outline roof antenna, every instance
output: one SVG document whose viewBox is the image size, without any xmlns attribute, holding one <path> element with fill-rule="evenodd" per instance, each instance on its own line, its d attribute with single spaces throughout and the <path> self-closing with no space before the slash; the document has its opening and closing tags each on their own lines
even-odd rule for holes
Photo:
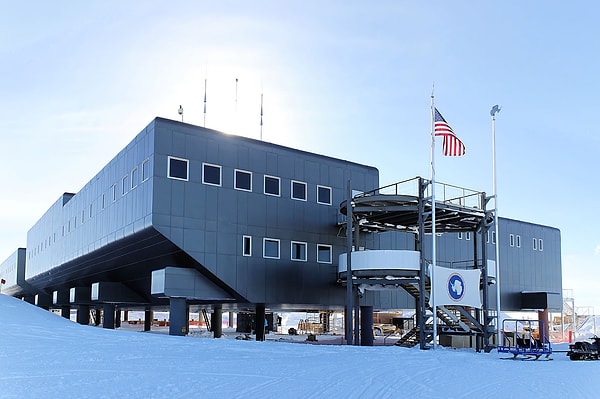
<svg viewBox="0 0 600 399">
<path fill-rule="evenodd" d="M 261 98 L 260 117 L 260 139 L 262 142 L 263 138 L 263 99 L 263 94 L 261 91 Z"/>
<path fill-rule="evenodd" d="M 207 94 L 207 79 L 205 76 L 204 89 L 204 110 L 203 108 L 204 118 L 203 127 L 206 127 L 206 112 Z"/>
</svg>

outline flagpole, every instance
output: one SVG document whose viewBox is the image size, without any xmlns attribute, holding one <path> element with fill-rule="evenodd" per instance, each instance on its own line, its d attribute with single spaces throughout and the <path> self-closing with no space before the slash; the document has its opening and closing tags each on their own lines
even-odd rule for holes
<svg viewBox="0 0 600 399">
<path fill-rule="evenodd" d="M 496 323 L 497 344 L 498 346 L 501 335 L 500 316 L 501 307 L 500 282 L 500 260 L 499 229 L 498 206 L 497 179 L 496 168 L 496 156 L 495 133 L 495 115 L 502 109 L 497 105 L 495 105 L 490 112 L 492 119 L 492 164 L 493 184 L 494 210 L 494 218 L 496 242 L 495 243 L 495 263 L 496 285 L 497 318 Z"/>
<path fill-rule="evenodd" d="M 434 95 L 433 89 L 432 88 L 431 101 L 431 151 L 430 155 L 431 175 L 431 211 L 432 213 L 431 217 L 432 225 L 431 229 L 432 237 L 432 259 L 430 275 L 430 303 L 433 310 L 433 348 L 437 349 L 437 317 L 435 297 L 434 283 L 436 263 L 436 211 L 435 188 L 435 118 Z"/>
</svg>

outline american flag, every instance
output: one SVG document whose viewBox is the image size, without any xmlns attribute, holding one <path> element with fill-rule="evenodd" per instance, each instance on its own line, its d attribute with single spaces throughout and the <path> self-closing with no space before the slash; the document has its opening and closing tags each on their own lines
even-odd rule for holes
<svg viewBox="0 0 600 399">
<path fill-rule="evenodd" d="M 442 148 L 444 156 L 460 156 L 464 155 L 466 150 L 464 145 L 458 137 L 454 133 L 452 129 L 436 108 L 434 114 L 434 132 L 435 136 L 443 136 L 443 143 Z"/>
</svg>

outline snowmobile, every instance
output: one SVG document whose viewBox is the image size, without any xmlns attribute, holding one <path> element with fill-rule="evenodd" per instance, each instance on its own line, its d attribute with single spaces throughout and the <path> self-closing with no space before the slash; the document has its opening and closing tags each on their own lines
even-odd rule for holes
<svg viewBox="0 0 600 399">
<path fill-rule="evenodd" d="M 566 355 L 572 360 L 599 360 L 600 342 L 600 338 L 596 336 L 591 338 L 593 342 L 581 341 L 569 345 L 569 350 Z"/>
</svg>

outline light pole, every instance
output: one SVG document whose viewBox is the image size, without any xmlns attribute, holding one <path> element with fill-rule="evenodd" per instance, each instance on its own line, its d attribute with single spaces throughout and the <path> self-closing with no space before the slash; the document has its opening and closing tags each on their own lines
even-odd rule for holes
<svg viewBox="0 0 600 399">
<path fill-rule="evenodd" d="M 500 260 L 499 229 L 498 206 L 497 179 L 496 170 L 496 156 L 495 133 L 495 115 L 501 111 L 501 106 L 496 105 L 491 108 L 490 114 L 492 118 L 492 151 L 493 153 L 492 162 L 494 209 L 495 239 L 495 263 L 496 285 L 497 318 L 496 323 L 497 345 L 499 345 L 501 336 L 500 315 L 501 310 L 500 301 Z"/>
<path fill-rule="evenodd" d="M 181 115 L 181 120 L 183 123 L 183 109 L 181 105 L 180 106 L 178 110 L 179 115 Z"/>
</svg>

